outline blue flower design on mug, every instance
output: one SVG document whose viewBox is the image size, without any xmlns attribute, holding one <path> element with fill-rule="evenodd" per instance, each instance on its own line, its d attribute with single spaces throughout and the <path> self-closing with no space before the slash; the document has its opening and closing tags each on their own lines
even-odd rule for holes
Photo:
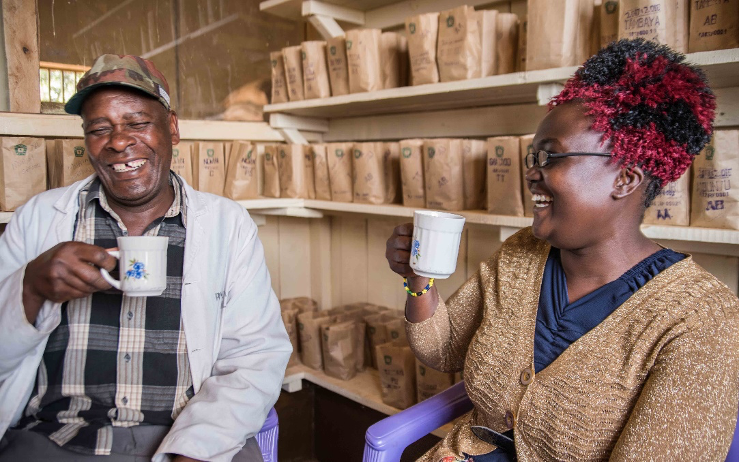
<svg viewBox="0 0 739 462">
<path fill-rule="evenodd" d="M 144 263 L 140 262 L 135 259 L 129 260 L 129 269 L 126 273 L 125 279 L 148 279 L 148 272 L 146 271 Z"/>
<path fill-rule="evenodd" d="M 416 258 L 416 262 L 421 256 L 419 251 L 420 247 L 420 243 L 417 239 L 413 241 L 412 252 L 412 256 Z"/>
</svg>

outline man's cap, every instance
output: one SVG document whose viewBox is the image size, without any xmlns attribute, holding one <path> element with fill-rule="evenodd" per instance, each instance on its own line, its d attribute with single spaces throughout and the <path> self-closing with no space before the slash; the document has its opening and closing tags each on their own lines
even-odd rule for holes
<svg viewBox="0 0 739 462">
<path fill-rule="evenodd" d="M 156 68 L 152 62 L 137 56 L 127 55 L 104 54 L 97 58 L 90 69 L 83 76 L 77 84 L 77 91 L 65 105 L 65 112 L 80 115 L 83 101 L 94 89 L 104 86 L 124 86 L 139 90 L 152 96 L 161 102 L 167 110 L 171 109 L 168 83 L 162 73 Z"/>
</svg>

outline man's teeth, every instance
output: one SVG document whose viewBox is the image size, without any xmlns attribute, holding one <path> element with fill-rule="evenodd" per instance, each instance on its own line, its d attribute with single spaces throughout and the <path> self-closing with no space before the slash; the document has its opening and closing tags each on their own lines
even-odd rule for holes
<svg viewBox="0 0 739 462">
<path fill-rule="evenodd" d="M 545 207 L 549 205 L 552 201 L 552 197 L 544 195 L 539 194 L 535 194 L 531 196 L 535 207 Z"/>
<path fill-rule="evenodd" d="M 113 164 L 113 168 L 115 172 L 127 172 L 135 170 L 143 166 L 147 161 L 142 159 L 125 163 Z"/>
</svg>

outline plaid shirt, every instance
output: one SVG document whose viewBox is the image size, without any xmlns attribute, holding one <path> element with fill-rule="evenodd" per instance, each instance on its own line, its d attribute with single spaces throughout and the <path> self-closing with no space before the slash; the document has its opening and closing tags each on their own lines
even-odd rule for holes
<svg viewBox="0 0 739 462">
<path fill-rule="evenodd" d="M 171 173 L 170 182 L 174 185 L 175 199 L 166 214 L 149 225 L 143 236 L 169 236 L 167 259 L 167 287 L 159 297 L 127 297 L 115 290 L 94 293 L 86 298 L 71 300 L 61 306 L 62 321 L 50 336 L 39 368 L 35 387 L 19 426 L 42 433 L 64 448 L 87 454 L 109 455 L 112 444 L 112 426 L 127 427 L 142 424 L 171 425 L 193 394 L 192 382 L 180 310 L 186 222 L 185 193 L 179 178 Z M 80 191 L 80 207 L 73 240 L 106 248 L 117 247 L 116 237 L 127 235 L 127 229 L 118 216 L 108 205 L 100 180 L 96 178 Z"/>
</svg>

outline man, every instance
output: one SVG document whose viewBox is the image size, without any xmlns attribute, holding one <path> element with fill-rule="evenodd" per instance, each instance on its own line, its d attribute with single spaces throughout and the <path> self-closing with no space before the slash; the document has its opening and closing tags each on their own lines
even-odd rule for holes
<svg viewBox="0 0 739 462">
<path fill-rule="evenodd" d="M 179 142 L 178 116 L 170 108 L 167 81 L 151 62 L 134 56 L 102 55 L 78 83 L 77 92 L 66 105 L 67 112 L 82 115 L 86 146 L 96 174 L 71 186 L 41 193 L 19 209 L 0 238 L 0 431 L 0 460 L 144 460 L 262 460 L 254 437 L 277 398 L 291 349 L 271 284 L 256 226 L 244 208 L 224 198 L 197 192 L 169 170 L 173 145 Z M 127 297 L 114 290 L 100 277 L 100 269 L 113 270 L 117 261 L 104 250 L 116 246 L 117 236 L 159 235 L 169 237 L 166 291 L 158 297 Z"/>
</svg>

